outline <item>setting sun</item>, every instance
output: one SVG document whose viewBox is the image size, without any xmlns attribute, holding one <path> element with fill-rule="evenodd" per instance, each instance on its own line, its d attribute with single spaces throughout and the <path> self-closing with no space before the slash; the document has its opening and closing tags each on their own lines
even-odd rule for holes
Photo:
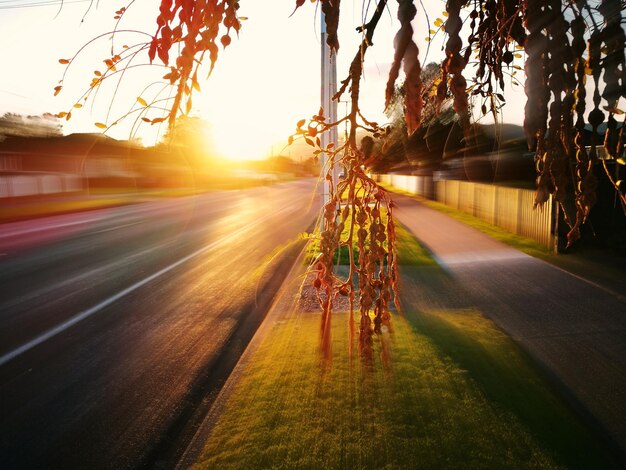
<svg viewBox="0 0 626 470">
<path fill-rule="evenodd" d="M 272 143 L 280 137 L 269 130 L 271 123 L 266 123 L 238 126 L 236 117 L 232 116 L 230 118 L 224 117 L 222 119 L 212 120 L 212 127 L 211 134 L 207 140 L 213 139 L 212 146 L 215 150 L 217 156 L 224 159 L 236 161 L 243 160 L 254 160 L 266 158 L 272 154 L 272 146 L 277 147 L 278 145 Z"/>
</svg>

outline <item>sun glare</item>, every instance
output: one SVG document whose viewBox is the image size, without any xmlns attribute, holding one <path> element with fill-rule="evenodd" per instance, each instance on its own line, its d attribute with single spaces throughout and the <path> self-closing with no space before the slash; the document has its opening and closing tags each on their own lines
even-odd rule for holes
<svg viewBox="0 0 626 470">
<path fill-rule="evenodd" d="M 272 151 L 272 135 L 268 135 L 262 128 L 250 128 L 239 126 L 233 122 L 223 122 L 213 124 L 213 134 L 215 150 L 219 157 L 232 161 L 253 160 L 263 159 L 271 155 Z"/>
</svg>

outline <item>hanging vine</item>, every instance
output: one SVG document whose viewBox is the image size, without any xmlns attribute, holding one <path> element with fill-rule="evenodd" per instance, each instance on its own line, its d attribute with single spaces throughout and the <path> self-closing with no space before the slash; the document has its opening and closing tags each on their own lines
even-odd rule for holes
<svg viewBox="0 0 626 470">
<path fill-rule="evenodd" d="M 443 97 L 448 86 L 452 88 L 456 109 L 467 132 L 467 121 L 463 118 L 467 105 L 462 92 L 462 78 L 457 79 L 456 94 L 453 82 L 465 66 L 471 50 L 478 51 L 478 64 L 472 94 L 486 98 L 491 112 L 496 115 L 503 99 L 502 91 L 505 87 L 504 69 L 514 67 L 515 48 L 523 48 L 526 58 L 524 69 L 526 77 L 525 86 L 526 97 L 524 128 L 530 149 L 536 152 L 537 170 L 537 189 L 535 205 L 544 205 L 552 194 L 560 206 L 569 226 L 568 245 L 580 238 L 580 230 L 596 200 L 597 178 L 593 171 L 598 158 L 596 135 L 606 116 L 602 109 L 608 114 L 604 143 L 605 152 L 620 165 L 625 165 L 623 126 L 619 126 L 616 117 L 624 114 L 619 105 L 626 97 L 624 50 L 626 43 L 623 27 L 624 11 L 620 0 L 602 0 L 595 7 L 588 1 L 486 0 L 461 1 L 447 0 L 446 9 L 449 16 L 446 26 L 448 37 L 443 74 L 439 95 Z M 463 56 L 459 35 L 462 7 L 468 12 L 471 30 Z M 622 182 L 609 172 L 605 158 L 601 162 L 626 212 L 626 198 Z M 586 118 L 586 80 L 590 75 L 594 80 L 593 108 Z M 586 122 L 592 126 L 590 151 L 582 144 Z"/>
<path fill-rule="evenodd" d="M 373 355 L 373 336 L 389 328 L 390 316 L 389 308 L 392 301 L 397 304 L 398 273 L 392 203 L 388 193 L 367 175 L 365 167 L 371 160 L 371 139 L 363 138 L 360 146 L 357 140 L 357 131 L 363 131 L 377 137 L 388 131 L 363 117 L 359 108 L 360 89 L 365 55 L 373 40 L 374 32 L 387 4 L 386 0 L 379 0 L 370 20 L 359 29 L 363 36 L 360 46 L 352 61 L 347 75 L 333 99 L 338 101 L 344 93 L 349 93 L 350 112 L 337 122 L 327 122 L 322 110 L 305 125 L 306 121 L 301 121 L 293 138 L 300 136 L 316 148 L 316 153 L 325 152 L 332 165 L 343 165 L 347 169 L 346 177 L 330 190 L 330 197 L 323 209 L 323 225 L 320 236 L 320 252 L 314 263 L 315 278 L 314 283 L 322 311 L 322 343 L 324 350 L 330 346 L 330 325 L 334 302 L 337 296 L 348 296 L 350 306 L 350 333 L 354 332 L 355 301 L 358 295 L 359 323 L 358 342 L 360 355 L 368 360 Z M 415 105 L 414 94 L 421 91 L 417 46 L 413 43 L 410 22 L 416 11 L 411 1 L 400 1 L 398 16 L 402 25 L 396 39 L 396 52 L 388 86 L 393 87 L 401 64 L 409 77 L 416 77 L 410 92 L 412 100 L 407 108 L 407 118 L 418 126 L 421 105 Z M 347 139 L 341 146 L 321 148 L 318 135 L 347 121 L 349 128 Z M 337 275 L 333 262 L 335 252 L 343 246 L 347 246 L 349 255 L 347 277 Z M 333 18 L 326 16 L 329 48 L 336 51 L 338 47 L 336 40 L 336 23 Z M 325 179 L 332 183 L 332 166 L 326 169 Z M 348 236 L 342 239 L 346 226 Z M 323 7 L 331 1 L 322 2 Z"/>
</svg>

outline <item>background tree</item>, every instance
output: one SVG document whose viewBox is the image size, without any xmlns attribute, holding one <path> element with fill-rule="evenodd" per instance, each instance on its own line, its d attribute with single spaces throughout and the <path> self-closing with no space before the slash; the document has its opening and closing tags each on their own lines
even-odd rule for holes
<svg viewBox="0 0 626 470">
<path fill-rule="evenodd" d="M 45 137 L 58 136 L 62 135 L 62 126 L 60 121 L 55 115 L 49 114 L 45 114 L 41 116 L 25 116 L 14 113 L 5 113 L 0 119 L 0 139 L 9 136 L 36 137 Z"/>
</svg>

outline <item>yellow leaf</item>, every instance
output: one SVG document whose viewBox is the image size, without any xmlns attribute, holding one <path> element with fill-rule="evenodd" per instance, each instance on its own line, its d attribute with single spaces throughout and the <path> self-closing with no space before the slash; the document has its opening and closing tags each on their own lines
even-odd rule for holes
<svg viewBox="0 0 626 470">
<path fill-rule="evenodd" d="M 143 98 L 139 97 L 137 97 L 137 102 L 143 106 L 146 107 L 148 106 L 148 104 Z"/>
<path fill-rule="evenodd" d="M 75 105 L 74 103 L 74 108 L 78 108 L 76 109 L 82 108 L 82 104 L 78 103 L 76 103 Z"/>
<path fill-rule="evenodd" d="M 59 59 L 59 63 L 65 65 L 70 63 L 71 62 L 67 59 Z"/>
<path fill-rule="evenodd" d="M 443 11 L 442 14 L 444 17 L 448 17 L 448 13 L 447 11 Z"/>
<path fill-rule="evenodd" d="M 201 90 L 195 74 L 194 75 L 192 78 L 192 86 L 196 91 L 200 92 Z"/>
<path fill-rule="evenodd" d="M 521 54 L 517 53 L 513 55 L 515 56 L 513 57 L 517 58 L 521 58 L 522 56 Z"/>
<path fill-rule="evenodd" d="M 96 125 L 95 126 L 101 129 L 106 129 L 107 127 L 107 125 L 103 123 L 98 122 L 94 124 Z"/>
<path fill-rule="evenodd" d="M 64 118 L 67 114 L 67 112 L 59 112 L 57 115 L 58 118 Z"/>
</svg>

